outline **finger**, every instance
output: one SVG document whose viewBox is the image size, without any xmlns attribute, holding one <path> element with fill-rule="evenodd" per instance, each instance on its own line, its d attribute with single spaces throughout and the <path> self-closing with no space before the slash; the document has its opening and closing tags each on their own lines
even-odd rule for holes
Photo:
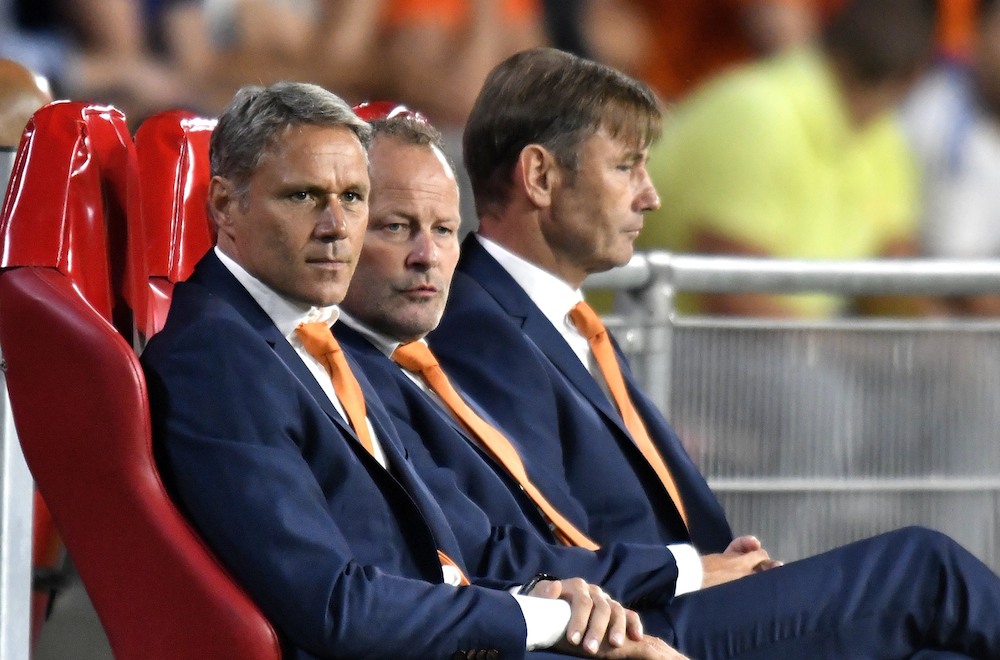
<svg viewBox="0 0 1000 660">
<path fill-rule="evenodd" d="M 727 548 L 727 552 L 732 553 L 743 554 L 761 549 L 762 545 L 759 539 L 751 535 L 747 535 L 735 538 Z"/>
<path fill-rule="evenodd" d="M 593 601 L 587 584 L 577 578 L 570 580 L 564 581 L 562 592 L 560 597 L 570 603 L 571 613 L 566 635 L 568 641 L 574 645 L 580 645 L 587 627 L 593 605 Z"/>
<path fill-rule="evenodd" d="M 784 562 L 779 560 L 767 559 L 757 563 L 754 567 L 754 572 L 760 572 L 774 568 L 776 568 L 784 565 Z"/>
<path fill-rule="evenodd" d="M 636 641 L 641 640 L 644 634 L 642 623 L 638 613 L 632 610 L 625 610 L 626 620 L 626 633 L 629 639 Z"/>
<path fill-rule="evenodd" d="M 740 557 L 740 565 L 747 567 L 750 571 L 755 571 L 757 566 L 770 561 L 770 558 L 768 554 L 765 550 L 757 550 L 745 554 Z"/>
<path fill-rule="evenodd" d="M 554 599 L 559 598 L 562 592 L 562 582 L 558 580 L 541 580 L 536 585 L 529 593 L 529 595 L 544 598 Z"/>
<path fill-rule="evenodd" d="M 609 598 L 597 586 L 591 586 L 591 601 L 592 605 L 583 644 L 584 649 L 589 653 L 596 654 L 599 650 L 602 642 L 609 632 L 609 624 L 611 620 L 612 607 Z"/>
<path fill-rule="evenodd" d="M 610 617 L 608 625 L 607 640 L 612 647 L 621 647 L 625 642 L 628 623 L 627 611 L 621 604 L 613 600 L 609 600 L 610 612 Z"/>
</svg>

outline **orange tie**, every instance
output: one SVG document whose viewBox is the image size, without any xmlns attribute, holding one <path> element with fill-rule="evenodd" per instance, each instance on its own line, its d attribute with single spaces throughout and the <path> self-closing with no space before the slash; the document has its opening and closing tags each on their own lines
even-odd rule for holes
<svg viewBox="0 0 1000 660">
<path fill-rule="evenodd" d="M 366 419 L 366 409 L 363 393 L 347 362 L 339 345 L 327 324 L 322 322 L 301 323 L 296 329 L 297 334 L 306 350 L 324 365 L 331 379 L 334 390 L 346 413 L 349 421 L 364 448 L 374 456 L 373 442 L 370 436 Z"/>
<path fill-rule="evenodd" d="M 327 324 L 322 322 L 301 323 L 295 330 L 306 350 L 324 365 L 331 379 L 335 393 L 343 406 L 351 425 L 356 432 L 361 443 L 370 454 L 375 455 L 372 441 L 366 419 L 366 408 L 363 393 L 347 362 L 339 345 Z M 445 553 L 439 549 L 437 553 L 442 566 L 451 566 L 459 573 L 461 585 L 469 585 L 469 581 L 459 566 Z"/>
<path fill-rule="evenodd" d="M 585 301 L 580 301 L 569 313 L 570 318 L 583 335 L 587 338 L 595 359 L 624 422 L 635 443 L 659 477 L 664 487 L 673 501 L 687 527 L 687 515 L 675 482 L 667 466 L 651 441 L 648 432 L 629 395 L 611 342 L 605 327 L 597 314 Z"/>
<path fill-rule="evenodd" d="M 518 482 L 525 492 L 553 525 L 556 537 L 564 544 L 595 550 L 600 547 L 579 530 L 554 507 L 531 481 L 517 452 L 506 437 L 472 410 L 451 384 L 428 347 L 423 342 L 411 342 L 400 346 L 392 353 L 392 359 L 405 369 L 418 374 L 449 408 L 453 415 L 469 429 L 505 470 Z"/>
</svg>

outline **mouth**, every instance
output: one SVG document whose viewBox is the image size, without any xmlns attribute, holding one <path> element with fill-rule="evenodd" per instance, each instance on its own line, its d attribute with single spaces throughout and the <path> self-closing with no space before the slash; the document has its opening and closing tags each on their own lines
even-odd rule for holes
<svg viewBox="0 0 1000 660">
<path fill-rule="evenodd" d="M 422 299 L 425 298 L 432 298 L 439 295 L 440 291 L 437 287 L 430 285 L 421 285 L 417 286 L 411 287 L 402 290 L 401 293 L 406 297 Z"/>
<path fill-rule="evenodd" d="M 408 298 L 415 299 L 424 299 L 433 298 L 439 296 L 441 292 L 441 288 L 430 283 L 415 283 L 408 286 L 404 286 L 398 290 L 400 294 Z"/>
<path fill-rule="evenodd" d="M 307 265 L 324 270 L 335 271 L 347 268 L 350 264 L 349 260 L 342 259 L 321 257 L 323 258 L 316 258 L 306 259 Z"/>
<path fill-rule="evenodd" d="M 639 235 L 644 225 L 644 223 L 641 218 L 639 221 L 631 225 L 624 228 L 622 232 L 633 238 Z"/>
</svg>

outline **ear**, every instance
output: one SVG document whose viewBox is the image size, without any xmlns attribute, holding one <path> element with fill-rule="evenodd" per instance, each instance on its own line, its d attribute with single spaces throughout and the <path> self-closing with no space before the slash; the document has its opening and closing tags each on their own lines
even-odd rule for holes
<svg viewBox="0 0 1000 660">
<path fill-rule="evenodd" d="M 551 203 L 553 187 L 559 180 L 560 170 L 554 154 L 541 145 L 535 144 L 529 144 L 520 153 L 514 174 L 515 180 L 521 187 L 527 197 L 536 207 L 548 207 Z"/>
<path fill-rule="evenodd" d="M 239 203 L 239 199 L 234 186 L 228 179 L 219 176 L 215 176 L 210 180 L 207 198 L 208 210 L 217 227 L 219 236 L 232 237 L 234 222 L 234 213 Z"/>
</svg>

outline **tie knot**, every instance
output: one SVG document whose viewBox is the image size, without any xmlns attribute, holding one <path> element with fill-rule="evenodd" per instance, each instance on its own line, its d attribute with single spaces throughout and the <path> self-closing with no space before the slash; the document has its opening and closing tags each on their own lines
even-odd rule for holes
<svg viewBox="0 0 1000 660">
<path fill-rule="evenodd" d="M 597 314 L 585 301 L 581 301 L 572 308 L 569 313 L 570 318 L 578 330 L 589 340 L 606 331 L 606 329 L 600 318 Z"/>
<path fill-rule="evenodd" d="M 322 322 L 303 323 L 296 327 L 296 332 L 306 351 L 314 357 L 322 361 L 327 354 L 341 350 L 328 325 Z"/>
<path fill-rule="evenodd" d="M 417 341 L 402 344 L 395 349 L 392 355 L 392 359 L 398 364 L 409 371 L 416 372 L 421 372 L 425 369 L 438 365 L 438 362 L 425 343 Z"/>
</svg>

